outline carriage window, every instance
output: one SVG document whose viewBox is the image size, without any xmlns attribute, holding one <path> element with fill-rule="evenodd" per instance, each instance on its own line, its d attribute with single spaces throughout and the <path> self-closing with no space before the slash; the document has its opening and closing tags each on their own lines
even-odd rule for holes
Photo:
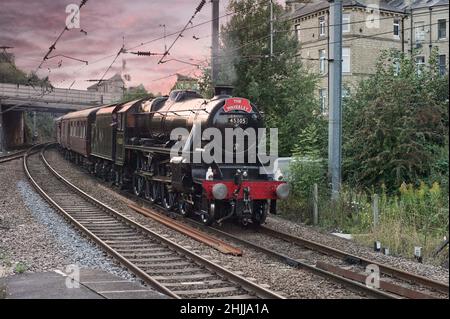
<svg viewBox="0 0 450 319">
<path fill-rule="evenodd" d="M 124 116 L 126 115 L 122 114 L 119 114 L 117 118 L 117 129 L 121 131 L 124 131 Z"/>
</svg>

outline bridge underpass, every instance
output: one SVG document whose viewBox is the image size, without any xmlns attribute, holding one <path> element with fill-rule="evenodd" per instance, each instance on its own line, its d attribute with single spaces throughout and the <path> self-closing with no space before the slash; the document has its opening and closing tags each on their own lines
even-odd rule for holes
<svg viewBox="0 0 450 319">
<path fill-rule="evenodd" d="M 122 94 L 90 91 L 62 89 L 46 87 L 36 87 L 14 84 L 10 84 L 0 83 L 0 152 L 25 144 L 25 127 L 24 112 L 44 112 L 61 115 L 70 112 L 97 106 L 109 104 L 117 102 L 122 98 Z"/>
</svg>

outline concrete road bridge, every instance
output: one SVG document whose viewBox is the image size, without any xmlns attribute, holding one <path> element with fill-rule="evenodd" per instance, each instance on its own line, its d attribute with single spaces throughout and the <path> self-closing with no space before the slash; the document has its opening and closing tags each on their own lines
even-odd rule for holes
<svg viewBox="0 0 450 319">
<path fill-rule="evenodd" d="M 116 102 L 122 98 L 122 94 L 91 91 L 76 90 L 47 87 L 39 87 L 26 85 L 10 84 L 0 83 L 0 153 L 5 149 L 24 144 L 25 140 L 24 134 L 25 130 L 24 117 L 24 112 L 47 112 L 55 114 L 63 114 L 74 111 Z"/>
</svg>

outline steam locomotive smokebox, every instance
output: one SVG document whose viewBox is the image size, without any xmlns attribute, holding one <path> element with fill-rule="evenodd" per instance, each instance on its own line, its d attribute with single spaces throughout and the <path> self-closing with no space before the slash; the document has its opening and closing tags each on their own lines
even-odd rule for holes
<svg viewBox="0 0 450 319">
<path fill-rule="evenodd" d="M 220 96 L 225 95 L 232 96 L 233 94 L 234 88 L 233 86 L 225 85 L 218 85 L 214 87 L 214 92 L 215 96 Z"/>
</svg>

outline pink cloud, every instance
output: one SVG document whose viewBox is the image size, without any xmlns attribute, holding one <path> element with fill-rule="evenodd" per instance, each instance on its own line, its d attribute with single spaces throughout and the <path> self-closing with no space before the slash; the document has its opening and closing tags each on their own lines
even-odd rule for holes
<svg viewBox="0 0 450 319">
<path fill-rule="evenodd" d="M 135 50 L 158 52 L 164 52 L 164 40 L 150 41 L 163 35 L 162 23 L 166 25 L 168 34 L 178 31 L 190 18 L 200 0 L 136 0 L 132 2 L 126 2 L 122 0 L 90 0 L 81 10 L 81 28 L 86 31 L 86 35 L 75 29 L 65 32 L 52 55 L 62 54 L 89 61 L 89 66 L 84 66 L 79 62 L 62 58 L 49 59 L 38 73 L 41 76 L 49 76 L 56 87 L 68 87 L 75 81 L 73 88 L 84 89 L 93 83 L 85 81 L 101 77 L 122 45 L 124 37 L 126 49 L 138 46 Z M 72 0 L 2 0 L 0 15 L 0 45 L 14 46 L 13 52 L 16 57 L 16 64 L 25 71 L 29 72 L 35 69 L 53 42 L 64 27 L 67 14 L 64 10 L 68 4 L 76 2 Z M 128 54 L 118 59 L 106 77 L 111 77 L 116 72 L 121 72 L 122 58 L 127 61 L 126 73 L 131 75 L 132 81 L 127 85 L 134 86 L 143 83 L 150 91 L 166 93 L 173 85 L 175 77 L 155 81 L 153 80 L 179 72 L 186 74 L 199 74 L 195 67 L 173 61 L 168 63 L 157 65 L 158 57 L 139 57 Z M 171 56 L 189 62 L 194 62 L 189 59 L 203 60 L 210 55 L 211 27 L 209 23 L 192 30 L 188 30 L 171 51 Z M 211 7 L 209 1 L 201 13 L 195 18 L 194 24 L 211 19 Z M 174 36 L 166 38 L 167 46 L 173 41 Z M 192 36 L 205 37 L 197 41 Z M 62 66 L 58 67 L 59 60 L 62 60 Z M 228 1 L 222 1 L 222 6 L 226 5 Z M 222 13 L 226 12 L 222 7 Z"/>
</svg>

